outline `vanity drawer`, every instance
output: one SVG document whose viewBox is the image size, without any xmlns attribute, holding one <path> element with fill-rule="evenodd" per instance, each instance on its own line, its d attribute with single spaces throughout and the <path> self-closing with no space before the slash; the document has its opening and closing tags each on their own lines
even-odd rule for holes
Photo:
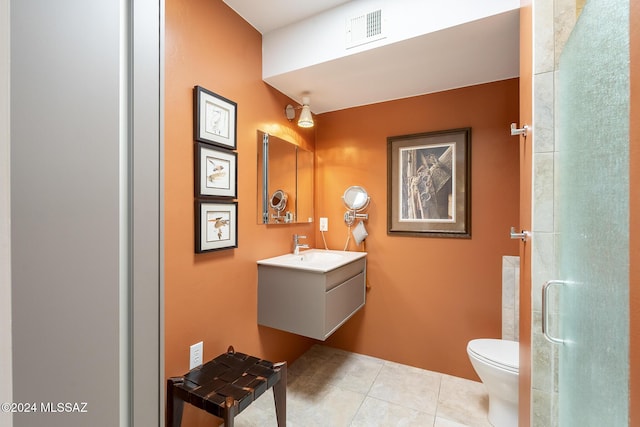
<svg viewBox="0 0 640 427">
<path fill-rule="evenodd" d="M 325 303 L 325 338 L 330 335 L 364 305 L 366 292 L 365 283 L 365 274 L 362 272 L 350 279 L 326 292 Z"/>
</svg>

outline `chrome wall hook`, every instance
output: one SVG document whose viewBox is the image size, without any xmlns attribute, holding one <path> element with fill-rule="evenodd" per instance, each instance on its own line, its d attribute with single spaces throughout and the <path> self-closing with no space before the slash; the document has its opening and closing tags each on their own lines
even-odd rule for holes
<svg viewBox="0 0 640 427">
<path fill-rule="evenodd" d="M 519 239 L 523 241 L 523 242 L 526 241 L 530 234 L 530 232 L 525 230 L 523 230 L 520 232 L 516 232 L 515 227 L 511 227 L 510 232 L 510 238 L 513 239 Z"/>
<path fill-rule="evenodd" d="M 529 127 L 525 124 L 522 128 L 518 128 L 516 127 L 516 123 L 511 123 L 511 129 L 510 127 L 511 135 L 512 136 L 516 136 L 521 135 L 525 137 L 526 138 Z"/>
</svg>

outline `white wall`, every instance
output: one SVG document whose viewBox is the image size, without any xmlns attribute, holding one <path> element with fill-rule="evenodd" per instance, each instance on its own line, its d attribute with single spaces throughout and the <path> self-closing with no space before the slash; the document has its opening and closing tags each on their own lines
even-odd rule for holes
<svg viewBox="0 0 640 427">
<path fill-rule="evenodd" d="M 0 0 L 0 402 L 12 402 L 12 370 L 11 337 L 11 271 L 10 248 L 10 163 L 9 124 L 10 120 L 9 93 L 9 47 L 10 43 L 9 12 L 9 0 Z M 12 419 L 11 414 L 0 412 L 0 427 L 12 427 Z"/>
</svg>

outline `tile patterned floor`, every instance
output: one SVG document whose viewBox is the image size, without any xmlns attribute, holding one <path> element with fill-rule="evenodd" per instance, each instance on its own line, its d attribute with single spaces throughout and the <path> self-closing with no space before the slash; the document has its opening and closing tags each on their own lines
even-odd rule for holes
<svg viewBox="0 0 640 427">
<path fill-rule="evenodd" d="M 321 345 L 315 345 L 289 367 L 287 395 L 287 427 L 294 427 L 423 427 L 492 427 L 487 420 L 488 398 L 482 383 L 424 370 L 367 356 L 344 351 Z M 239 427 L 261 427 L 277 425 L 272 393 L 268 391 L 235 419 L 235 425 Z"/>
</svg>

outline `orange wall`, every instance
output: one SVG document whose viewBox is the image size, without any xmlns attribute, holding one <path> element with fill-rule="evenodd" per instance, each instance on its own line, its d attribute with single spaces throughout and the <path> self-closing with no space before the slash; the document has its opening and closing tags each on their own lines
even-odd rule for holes
<svg viewBox="0 0 640 427">
<path fill-rule="evenodd" d="M 188 371 L 189 346 L 203 339 L 205 361 L 227 350 L 227 345 L 234 345 L 236 350 L 272 360 L 294 360 L 310 346 L 312 340 L 257 326 L 257 273 L 256 260 L 288 252 L 293 233 L 308 234 L 313 244 L 312 225 L 289 225 L 273 226 L 257 225 L 257 128 L 313 149 L 314 131 L 304 133 L 291 125 L 284 117 L 284 106 L 291 101 L 261 81 L 261 35 L 220 0 L 166 0 L 165 167 L 165 372 L 167 376 L 181 375 Z M 200 85 L 238 103 L 237 153 L 238 157 L 239 247 L 235 249 L 195 255 L 194 250 L 193 85 Z M 211 425 L 211 416 L 187 406 L 183 426 Z"/>
<path fill-rule="evenodd" d="M 331 337 L 327 344 L 349 350 L 457 376 L 477 379 L 466 353 L 467 342 L 473 338 L 501 336 L 501 276 L 503 255 L 518 255 L 518 243 L 509 239 L 509 226 L 518 224 L 519 183 L 518 140 L 509 135 L 509 123 L 518 121 L 518 79 L 499 82 L 323 114 L 317 119 L 316 144 L 317 171 L 316 194 L 316 215 L 329 217 L 329 232 L 325 233 L 329 249 L 343 249 L 348 232 L 342 218 L 344 212 L 341 196 L 349 185 L 364 185 L 371 197 L 366 226 L 370 234 L 365 243 L 368 254 L 368 282 L 370 286 L 365 307 Z M 472 239 L 466 239 L 387 236 L 387 137 L 462 127 L 472 127 L 471 157 L 472 161 Z M 316 242 L 321 245 L 322 239 L 317 231 Z M 358 250 L 351 239 L 351 250 Z"/>
</svg>

